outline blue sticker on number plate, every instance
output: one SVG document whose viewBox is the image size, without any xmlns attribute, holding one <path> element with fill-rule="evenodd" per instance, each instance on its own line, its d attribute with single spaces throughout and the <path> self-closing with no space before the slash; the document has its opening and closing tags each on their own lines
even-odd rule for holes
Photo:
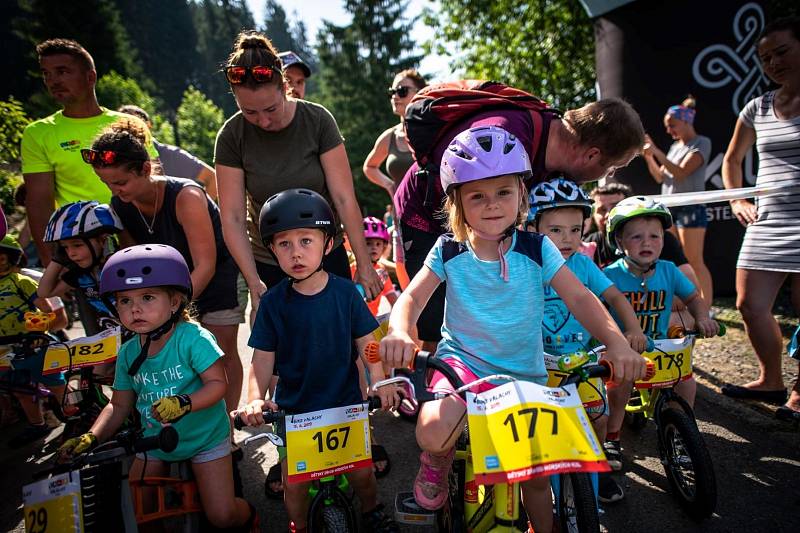
<svg viewBox="0 0 800 533">
<path fill-rule="evenodd" d="M 299 461 L 298 463 L 297 461 L 296 470 L 299 472 L 304 472 L 306 469 L 307 468 L 306 463 L 305 461 Z"/>
<path fill-rule="evenodd" d="M 489 469 L 494 469 L 499 467 L 499 461 L 497 456 L 486 456 L 485 459 L 486 468 Z"/>
</svg>

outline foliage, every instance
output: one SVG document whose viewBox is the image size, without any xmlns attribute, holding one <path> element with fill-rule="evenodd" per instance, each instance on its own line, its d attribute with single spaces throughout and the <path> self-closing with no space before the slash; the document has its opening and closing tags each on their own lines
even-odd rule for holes
<svg viewBox="0 0 800 533">
<path fill-rule="evenodd" d="M 313 75 L 319 68 L 317 59 L 313 49 L 308 43 L 305 25 L 295 11 L 292 22 L 290 22 L 284 9 L 276 0 L 266 0 L 264 24 L 264 32 L 279 51 L 293 51 L 301 56 L 312 70 L 312 77 L 307 81 L 306 90 L 306 99 L 313 99 L 313 95 L 317 89 L 316 79 Z"/>
<path fill-rule="evenodd" d="M 115 0 L 122 22 L 133 46 L 137 52 L 138 62 L 147 78 L 152 81 L 152 86 L 146 86 L 149 92 L 163 100 L 169 109 L 174 110 L 180 103 L 184 91 L 189 84 L 196 82 L 198 70 L 206 66 L 201 65 L 197 49 L 197 37 L 188 0 Z"/>
<path fill-rule="evenodd" d="M 223 124 L 224 118 L 222 110 L 218 107 L 199 90 L 191 86 L 186 91 L 177 112 L 177 133 L 181 147 L 194 155 L 207 162 L 213 161 L 214 146 L 217 132 Z"/>
<path fill-rule="evenodd" d="M 0 101 L 0 163 L 5 165 L 15 163 L 19 160 L 20 154 L 20 144 L 24 128 L 30 121 L 19 101 L 12 97 L 5 101 Z"/>
<path fill-rule="evenodd" d="M 161 114 L 151 115 L 152 127 L 151 132 L 154 138 L 161 142 L 161 143 L 174 145 L 176 142 L 175 130 L 173 124 Z"/>
<path fill-rule="evenodd" d="M 318 36 L 317 51 L 321 66 L 318 74 L 320 90 L 317 100 L 328 108 L 336 118 L 345 139 L 359 201 L 371 215 L 382 216 L 387 200 L 385 191 L 367 180 L 360 169 L 379 134 L 398 120 L 392 113 L 385 91 L 398 71 L 416 65 L 420 58 L 411 54 L 415 44 L 409 38 L 412 22 L 405 20 L 403 15 L 409 5 L 407 0 L 346 0 L 345 7 L 354 16 L 350 26 L 341 26 L 325 23 Z"/>
<path fill-rule="evenodd" d="M 524 0 L 440 0 L 438 17 L 427 14 L 424 21 L 434 28 L 433 48 L 439 53 L 448 54 L 448 44 L 457 67 L 463 68 L 467 78 L 494 79 L 533 92 L 557 107 L 564 108 L 577 107 L 594 98 L 594 36 L 592 24 L 580 2 L 573 0 L 541 0 L 535 3 Z"/>
<path fill-rule="evenodd" d="M 122 106 L 131 104 L 139 106 L 151 115 L 155 112 L 155 103 L 153 97 L 143 90 L 136 81 L 130 78 L 126 78 L 112 70 L 107 74 L 99 78 L 96 87 L 97 98 L 100 105 L 109 109 L 115 110 Z"/>
<path fill-rule="evenodd" d="M 230 94 L 227 82 L 222 74 L 221 69 L 230 53 L 235 39 L 240 31 L 255 28 L 254 19 L 244 0 L 231 0 L 223 1 L 204 0 L 190 3 L 195 28 L 197 35 L 197 51 L 200 61 L 196 83 L 192 84 L 213 100 L 215 104 L 222 107 L 227 115 L 235 113 L 235 104 Z"/>
<path fill-rule="evenodd" d="M 9 170 L 4 168 L 0 168 L 0 202 L 6 215 L 10 217 L 14 210 L 16 204 L 14 200 L 14 195 L 18 186 L 22 183 L 22 178 L 20 173 L 15 171 Z"/>
</svg>

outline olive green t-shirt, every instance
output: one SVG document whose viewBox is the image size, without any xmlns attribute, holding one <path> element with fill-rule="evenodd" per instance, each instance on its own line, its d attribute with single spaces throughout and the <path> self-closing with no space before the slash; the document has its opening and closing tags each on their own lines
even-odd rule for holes
<svg viewBox="0 0 800 533">
<path fill-rule="evenodd" d="M 248 122 L 240 111 L 228 119 L 218 133 L 216 141 L 214 162 L 220 165 L 242 169 L 244 173 L 248 215 L 248 232 L 255 260 L 275 266 L 275 260 L 262 244 L 258 228 L 258 216 L 264 202 L 273 195 L 292 188 L 306 188 L 319 193 L 333 206 L 319 156 L 342 144 L 344 140 L 332 115 L 324 106 L 298 99 L 294 118 L 286 128 L 275 132 L 269 132 Z M 336 246 L 342 241 L 340 229 L 335 240 Z M 336 227 L 340 228 L 337 215 Z"/>
</svg>

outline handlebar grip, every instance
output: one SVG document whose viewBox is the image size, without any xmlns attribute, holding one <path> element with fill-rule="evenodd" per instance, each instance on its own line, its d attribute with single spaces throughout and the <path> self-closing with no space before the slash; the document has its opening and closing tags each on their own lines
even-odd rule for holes
<svg viewBox="0 0 800 533">
<path fill-rule="evenodd" d="M 368 410 L 371 411 L 376 409 L 380 409 L 382 407 L 382 403 L 380 397 L 376 396 L 370 396 L 367 401 L 368 405 Z"/>
<path fill-rule="evenodd" d="M 142 453 L 154 450 L 160 450 L 168 453 L 173 451 L 177 448 L 179 441 L 179 436 L 177 430 L 172 426 L 166 426 L 161 429 L 158 435 L 142 438 L 134 442 L 133 447 L 134 452 L 138 453 Z"/>
<path fill-rule="evenodd" d="M 277 411 L 262 411 L 262 415 L 265 424 L 271 424 L 285 416 L 285 412 L 281 410 Z M 240 430 L 247 426 L 242 419 L 240 414 L 236 414 L 233 420 L 234 428 Z"/>
<path fill-rule="evenodd" d="M 365 357 L 369 363 L 380 363 L 381 361 L 379 350 L 379 343 L 374 341 L 370 341 L 367 345 L 365 349 Z"/>
<path fill-rule="evenodd" d="M 725 335 L 727 330 L 727 329 L 724 323 L 722 322 L 718 322 L 719 328 L 719 330 L 717 336 L 721 337 Z"/>
<path fill-rule="evenodd" d="M 648 381 L 654 377 L 656 372 L 655 365 L 653 361 L 649 359 L 646 359 L 646 374 L 642 381 Z"/>
</svg>

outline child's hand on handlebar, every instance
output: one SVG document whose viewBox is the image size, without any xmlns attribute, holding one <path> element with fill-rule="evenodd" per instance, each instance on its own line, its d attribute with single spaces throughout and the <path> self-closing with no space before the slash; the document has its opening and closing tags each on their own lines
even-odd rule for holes
<svg viewBox="0 0 800 533">
<path fill-rule="evenodd" d="M 410 366 L 418 349 L 418 347 L 411 337 L 405 332 L 401 331 L 390 331 L 388 335 L 383 338 L 380 343 L 380 352 L 381 358 L 389 368 L 406 368 Z"/>
<path fill-rule="evenodd" d="M 638 353 L 642 354 L 641 353 L 647 350 L 648 338 L 639 330 L 637 331 L 625 332 L 625 336 L 631 348 Z"/>
<path fill-rule="evenodd" d="M 719 324 L 714 320 L 708 317 L 703 317 L 696 320 L 695 329 L 701 333 L 704 337 L 709 338 L 714 336 L 718 334 L 719 330 Z"/>
<path fill-rule="evenodd" d="M 647 372 L 646 359 L 626 344 L 620 344 L 619 346 L 611 347 L 607 347 L 604 357 L 612 366 L 613 374 L 611 378 L 612 382 L 617 383 L 631 381 L 636 381 L 644 378 Z"/>
<path fill-rule="evenodd" d="M 261 400 L 253 400 L 240 410 L 231 413 L 232 416 L 239 415 L 241 420 L 248 426 L 259 426 L 265 423 L 262 412 L 267 411 L 276 411 L 279 409 L 277 404 L 271 401 Z"/>
<path fill-rule="evenodd" d="M 80 454 L 90 450 L 92 448 L 97 444 L 97 437 L 90 432 L 88 432 L 76 437 L 74 437 L 67 440 L 59 447 L 56 453 L 56 461 L 60 463 L 68 461 Z"/>
<path fill-rule="evenodd" d="M 401 397 L 399 393 L 399 388 L 393 385 L 388 385 L 372 390 L 372 394 L 379 397 L 381 400 L 381 409 L 385 411 L 398 408 L 401 402 Z"/>
</svg>

